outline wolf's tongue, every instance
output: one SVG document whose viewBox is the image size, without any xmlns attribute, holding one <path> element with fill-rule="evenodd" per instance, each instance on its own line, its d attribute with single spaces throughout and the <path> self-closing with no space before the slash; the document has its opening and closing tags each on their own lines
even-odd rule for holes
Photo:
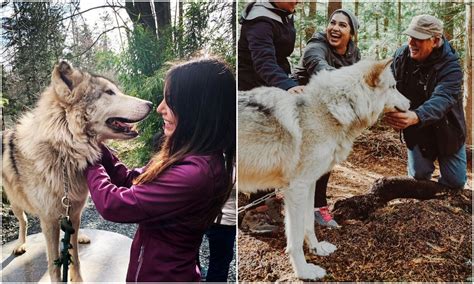
<svg viewBox="0 0 474 284">
<path fill-rule="evenodd" d="M 126 131 L 130 131 L 131 130 L 131 126 L 127 123 L 115 120 L 114 123 L 115 126 L 123 129 Z"/>
<path fill-rule="evenodd" d="M 115 124 L 116 126 L 126 128 L 130 126 L 127 124 L 127 123 L 115 120 L 114 122 L 114 126 Z"/>
</svg>

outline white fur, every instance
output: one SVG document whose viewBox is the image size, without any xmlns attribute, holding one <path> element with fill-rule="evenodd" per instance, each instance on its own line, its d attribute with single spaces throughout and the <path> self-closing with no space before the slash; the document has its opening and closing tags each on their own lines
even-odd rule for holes
<svg viewBox="0 0 474 284">
<path fill-rule="evenodd" d="M 270 87 L 262 87 L 239 93 L 238 156 L 238 188 L 240 192 L 254 192 L 260 189 L 275 188 L 283 188 L 285 208 L 285 223 L 287 239 L 287 249 L 296 276 L 303 279 L 316 279 L 324 277 L 326 271 L 320 267 L 305 261 L 303 250 L 303 239 L 305 239 L 311 252 L 318 255 L 325 256 L 335 251 L 337 247 L 327 242 L 318 242 L 314 233 L 314 182 L 331 170 L 335 164 L 344 161 L 350 153 L 354 140 L 366 128 L 374 124 L 379 116 L 385 110 L 409 110 L 409 101 L 395 89 L 395 81 L 388 66 L 391 61 L 362 61 L 354 65 L 333 71 L 323 71 L 312 78 L 302 94 L 292 95 L 285 91 Z"/>
</svg>

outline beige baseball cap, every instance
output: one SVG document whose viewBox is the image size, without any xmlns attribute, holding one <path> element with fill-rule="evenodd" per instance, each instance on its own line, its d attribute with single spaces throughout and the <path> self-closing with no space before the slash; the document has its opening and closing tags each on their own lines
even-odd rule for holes
<svg viewBox="0 0 474 284">
<path fill-rule="evenodd" d="M 433 16 L 424 14 L 424 15 L 414 16 L 408 28 L 402 33 L 414 38 L 423 40 L 428 39 L 434 36 L 437 37 L 441 37 L 443 33 L 443 24 L 440 20 Z"/>
</svg>

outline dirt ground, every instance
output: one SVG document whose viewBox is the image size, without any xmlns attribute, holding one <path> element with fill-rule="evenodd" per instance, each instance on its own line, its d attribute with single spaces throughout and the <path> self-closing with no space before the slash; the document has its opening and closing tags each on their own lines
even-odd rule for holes
<svg viewBox="0 0 474 284">
<path fill-rule="evenodd" d="M 469 156 L 468 175 L 468 189 L 456 194 L 449 194 L 439 198 L 423 201 L 411 199 L 396 199 L 374 212 L 366 220 L 359 220 L 339 218 L 341 229 L 327 229 L 316 226 L 317 239 L 328 241 L 336 245 L 338 249 L 331 256 L 323 257 L 311 255 L 305 247 L 306 260 L 326 269 L 327 276 L 319 281 L 468 281 L 472 280 L 472 187 L 472 164 Z M 378 127 L 367 131 L 357 140 L 352 153 L 347 161 L 335 167 L 329 181 L 328 202 L 331 209 L 337 201 L 355 196 L 367 194 L 375 180 L 384 176 L 406 176 L 406 157 L 405 148 L 399 139 L 399 134 L 389 129 Z M 239 230 L 238 243 L 238 277 L 240 281 L 299 281 L 294 275 L 285 250 L 286 242 L 283 225 L 278 232 L 270 236 L 257 236 L 248 234 Z M 245 204 L 245 198 L 239 195 L 239 207 Z M 434 178 L 439 174 L 436 170 Z"/>
</svg>

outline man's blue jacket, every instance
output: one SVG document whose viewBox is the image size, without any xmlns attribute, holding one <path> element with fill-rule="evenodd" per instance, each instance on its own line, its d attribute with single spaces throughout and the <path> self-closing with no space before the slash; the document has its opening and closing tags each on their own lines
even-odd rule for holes
<svg viewBox="0 0 474 284">
<path fill-rule="evenodd" d="M 411 59 L 407 45 L 401 47 L 395 52 L 394 59 L 391 67 L 397 82 L 397 89 L 411 101 L 411 109 L 418 115 L 420 122 L 405 129 L 404 135 L 408 148 L 413 149 L 414 145 L 419 145 L 424 157 L 433 158 L 455 154 L 465 142 L 466 128 L 463 107 L 463 96 L 462 92 L 463 74 L 457 53 L 445 38 L 443 38 L 443 45 L 435 49 L 425 61 L 419 63 Z"/>
</svg>

